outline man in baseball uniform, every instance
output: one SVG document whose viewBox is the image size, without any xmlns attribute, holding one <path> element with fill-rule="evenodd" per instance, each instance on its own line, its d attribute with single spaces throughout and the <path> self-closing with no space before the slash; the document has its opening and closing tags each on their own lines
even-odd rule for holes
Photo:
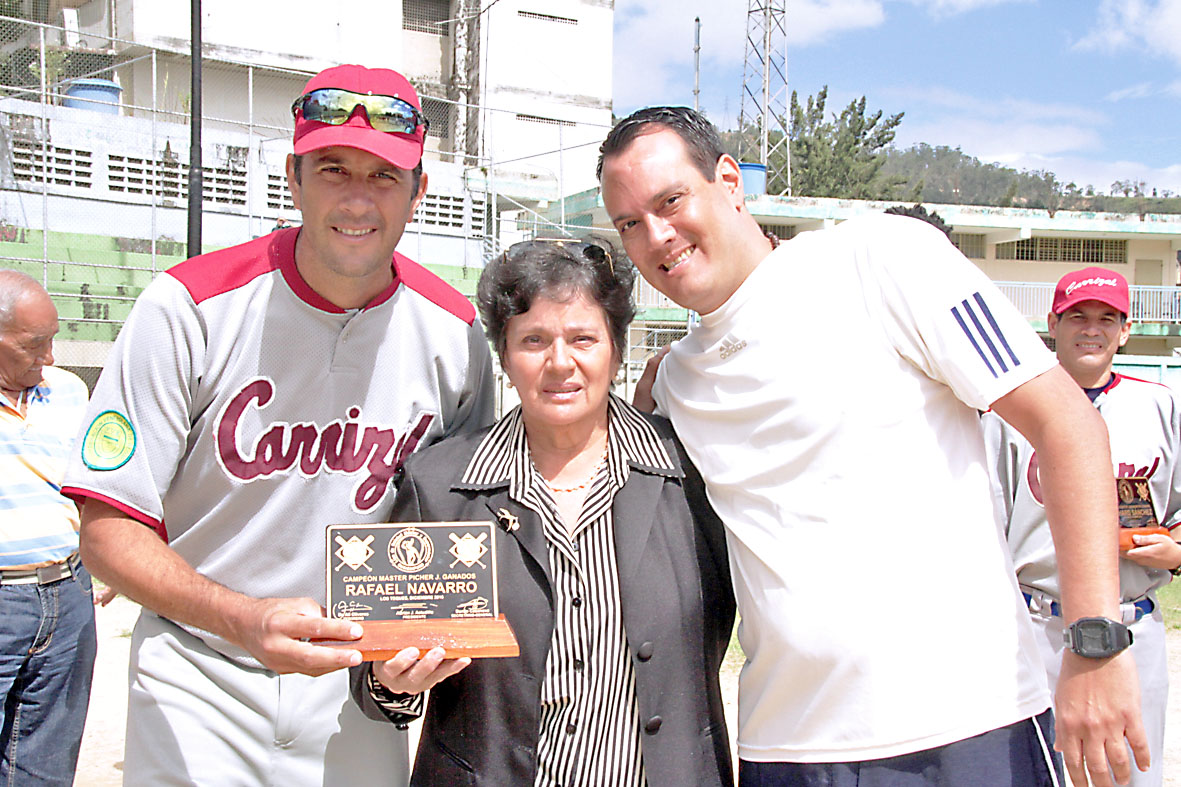
<svg viewBox="0 0 1181 787">
<path fill-rule="evenodd" d="M 231 785 L 406 784 L 406 733 L 364 718 L 349 699 L 347 667 L 360 662 L 360 652 L 315 645 L 315 638 L 357 639 L 361 626 L 323 617 L 326 525 L 384 521 L 395 496 L 390 479 L 415 448 L 492 421 L 490 355 L 472 305 L 446 283 L 394 250 L 427 185 L 420 166 L 426 125 L 414 87 L 397 72 L 346 64 L 313 76 L 295 105 L 294 156 L 287 158 L 288 183 L 304 223 L 237 246 L 191 259 L 163 274 L 144 291 L 122 330 L 94 394 L 82 439 L 67 475 L 66 492 L 84 500 L 81 543 L 84 562 L 106 583 L 145 606 L 132 636 L 125 783 Z"/>
<path fill-rule="evenodd" d="M 1120 626 L 1110 459 L 1102 421 L 1018 312 L 937 228 L 905 216 L 873 215 L 777 244 L 767 239 L 745 206 L 740 172 L 706 119 L 688 108 L 658 107 L 638 111 L 615 126 L 601 147 L 600 174 L 604 204 L 631 260 L 655 288 L 701 316 L 701 322 L 663 358 L 652 389 L 657 408 L 670 416 L 706 483 L 710 499 L 726 526 L 742 621 L 739 636 L 748 660 L 740 677 L 738 745 L 742 785 L 1048 785 L 1056 782 L 1047 687 L 1025 607 L 994 514 L 978 411 L 993 407 L 1028 435 L 1041 453 L 1049 519 L 1063 546 L 1059 551 L 1066 619 L 1092 618 L 1100 628 Z M 1124 781 L 1131 766 L 1125 735 L 1142 763 L 1148 764 L 1131 657 L 1110 647 L 1066 654 L 1058 694 L 1058 741 L 1075 782 L 1109 786 L 1108 762 Z"/>
<path fill-rule="evenodd" d="M 1158 522 L 1172 529 L 1181 519 L 1181 404 L 1171 388 L 1113 372 L 1113 357 L 1129 338 L 1129 293 L 1126 279 L 1115 271 L 1093 267 L 1067 274 L 1058 282 L 1048 323 L 1059 363 L 1085 392 L 1108 426 L 1114 472 L 1117 477 L 1144 479 Z M 1038 456 L 1023 435 L 991 411 L 984 416 L 985 433 L 995 471 L 1007 535 L 1023 597 L 1027 602 L 1051 688 L 1057 684 L 1064 646 L 1061 592 L 1055 549 L 1047 519 Z M 1138 667 L 1141 707 L 1153 765 L 1147 773 L 1133 772 L 1132 785 L 1161 785 L 1163 776 L 1162 764 L 1168 681 L 1164 623 L 1156 601 L 1156 591 L 1181 569 L 1181 548 L 1169 534 L 1133 535 L 1135 546 L 1122 554 L 1119 564 L 1121 600 L 1120 618 L 1134 637 L 1130 649 Z"/>
</svg>

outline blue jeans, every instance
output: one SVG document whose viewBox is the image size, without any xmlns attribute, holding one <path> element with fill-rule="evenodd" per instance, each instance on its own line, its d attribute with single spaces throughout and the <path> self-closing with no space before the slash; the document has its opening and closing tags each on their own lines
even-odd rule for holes
<svg viewBox="0 0 1181 787">
<path fill-rule="evenodd" d="M 4 697 L 0 729 L 0 782 L 4 785 L 72 785 L 87 711 L 96 649 L 96 637 L 91 578 L 80 565 L 76 576 L 48 584 L 0 585 L 0 696 Z"/>
</svg>

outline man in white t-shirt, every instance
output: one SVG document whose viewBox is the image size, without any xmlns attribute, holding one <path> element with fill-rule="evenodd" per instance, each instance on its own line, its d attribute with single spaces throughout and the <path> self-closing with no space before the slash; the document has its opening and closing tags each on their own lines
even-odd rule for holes
<svg viewBox="0 0 1181 787">
<path fill-rule="evenodd" d="M 1125 277 L 1109 269 L 1090 267 L 1063 275 L 1056 287 L 1048 324 L 1058 361 L 1087 395 L 1108 426 L 1115 476 L 1135 479 L 1128 488 L 1148 490 L 1158 523 L 1173 529 L 1181 522 L 1181 401 L 1169 386 L 1130 377 L 1112 370 L 1116 352 L 1129 340 L 1129 290 Z M 985 436 L 1004 515 L 1005 530 L 1023 596 L 1027 602 L 1051 689 L 1055 685 L 1062 661 L 1063 633 L 1056 554 L 1047 523 L 1039 474 L 1040 457 L 1018 432 L 991 411 L 983 417 Z M 1121 616 L 1134 638 L 1129 650 L 1137 664 L 1142 714 L 1153 761 L 1148 772 L 1132 774 L 1135 787 L 1159 787 L 1162 783 L 1165 722 L 1169 683 L 1164 624 L 1155 593 L 1181 571 L 1181 546 L 1167 533 L 1127 534 L 1131 537 L 1119 560 Z"/>
<path fill-rule="evenodd" d="M 706 481 L 712 503 L 727 525 L 746 662 L 740 681 L 739 728 L 740 781 L 744 785 L 1055 784 L 1048 692 L 1028 617 L 994 513 L 977 410 L 996 409 L 1038 445 L 1051 521 L 1059 538 L 1066 618 L 1075 622 L 1076 651 L 1065 655 L 1057 700 L 1057 742 L 1075 783 L 1103 785 L 1126 780 L 1131 766 L 1124 736 L 1144 766 L 1148 758 L 1136 695 L 1135 665 L 1119 648 L 1115 517 L 1106 434 L 1100 418 L 1011 304 L 934 227 L 907 217 L 878 215 L 801 236 L 774 248 L 745 207 L 739 169 L 706 119 L 685 108 L 650 108 L 621 121 L 601 147 L 600 172 L 604 204 L 629 256 L 650 284 L 701 317 L 701 324 L 668 352 L 651 388 L 656 407 L 669 415 Z"/>
</svg>

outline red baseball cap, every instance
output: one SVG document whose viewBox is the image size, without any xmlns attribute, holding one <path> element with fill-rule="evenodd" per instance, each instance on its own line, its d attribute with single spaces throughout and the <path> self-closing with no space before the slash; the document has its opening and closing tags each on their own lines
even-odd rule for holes
<svg viewBox="0 0 1181 787">
<path fill-rule="evenodd" d="M 1084 269 L 1066 274 L 1059 281 L 1056 286 L 1052 308 L 1053 313 L 1060 315 L 1073 306 L 1084 301 L 1093 300 L 1106 304 L 1126 315 L 1130 313 L 1129 289 L 1126 279 L 1120 273 L 1099 267 L 1089 267 Z"/>
<path fill-rule="evenodd" d="M 421 126 L 412 134 L 406 134 L 378 131 L 372 128 L 363 112 L 356 112 L 341 126 L 305 120 L 301 111 L 295 116 L 294 151 L 297 156 L 330 146 L 352 147 L 371 153 L 402 169 L 413 169 L 421 160 L 426 129 Z M 326 69 L 310 79 L 304 88 L 303 95 L 320 88 L 335 88 L 362 94 L 392 96 L 408 102 L 421 112 L 421 104 L 415 89 L 404 76 L 390 69 L 365 67 L 358 65 L 341 65 Z"/>
</svg>

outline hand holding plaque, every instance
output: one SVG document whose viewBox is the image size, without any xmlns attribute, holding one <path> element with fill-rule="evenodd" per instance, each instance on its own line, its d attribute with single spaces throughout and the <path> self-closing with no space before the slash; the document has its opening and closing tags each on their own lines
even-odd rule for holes
<svg viewBox="0 0 1181 787">
<path fill-rule="evenodd" d="M 1122 553 L 1136 547 L 1133 535 L 1170 534 L 1166 528 L 1159 526 L 1152 500 L 1149 479 L 1145 477 L 1122 477 L 1116 479 L 1119 519 L 1119 548 Z"/>
<path fill-rule="evenodd" d="M 447 658 L 519 656 L 516 640 L 499 607 L 496 571 L 494 524 L 486 522 L 437 522 L 398 524 L 336 525 L 327 527 L 327 617 L 357 621 L 365 628 L 361 640 L 328 644 L 359 649 L 366 661 L 387 660 L 404 648 L 416 647 L 423 653 L 438 645 L 446 650 Z"/>
</svg>

